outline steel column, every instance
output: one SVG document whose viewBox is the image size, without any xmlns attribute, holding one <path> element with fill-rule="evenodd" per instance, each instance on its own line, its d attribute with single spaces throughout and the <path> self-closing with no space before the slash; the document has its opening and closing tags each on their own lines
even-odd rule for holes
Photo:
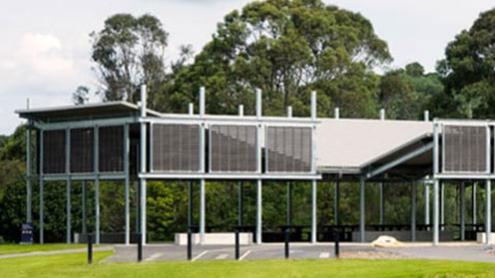
<svg viewBox="0 0 495 278">
<path fill-rule="evenodd" d="M 441 198 L 440 202 L 441 208 L 440 206 L 441 218 L 441 222 L 442 228 L 440 229 L 444 230 L 445 228 L 445 191 L 445 185 L 444 181 L 440 180 Z"/>
<path fill-rule="evenodd" d="M 472 185 L 472 222 L 473 224 L 477 224 L 477 196 L 476 198 L 477 190 L 477 184 L 475 181 Z"/>
<path fill-rule="evenodd" d="M 435 179 L 434 181 L 433 192 L 433 243 L 434 245 L 438 245 L 439 241 L 439 180 Z"/>
<path fill-rule="evenodd" d="M 123 152 L 124 160 L 124 171 L 125 179 L 124 183 L 125 189 L 124 197 L 125 201 L 125 244 L 128 245 L 130 244 L 130 206 L 129 199 L 130 195 L 129 190 L 130 183 L 129 168 L 130 143 L 129 136 L 129 125 L 126 124 L 124 127 L 124 154 Z"/>
<path fill-rule="evenodd" d="M 491 180 L 486 180 L 486 191 L 485 195 L 486 200 L 485 213 L 485 225 L 486 241 L 486 245 L 491 245 L 492 243 L 491 228 Z"/>
<path fill-rule="evenodd" d="M 205 205 L 206 207 L 205 200 L 205 180 L 201 178 L 200 183 L 200 209 L 199 213 L 200 221 L 200 225 L 199 229 L 200 235 L 200 243 L 204 245 L 205 239 Z"/>
<path fill-rule="evenodd" d="M 384 184 L 382 181 L 379 185 L 379 192 L 380 204 L 380 208 L 379 221 L 380 225 L 383 225 L 384 223 Z"/>
<path fill-rule="evenodd" d="M 31 173 L 32 169 L 31 162 L 31 135 L 30 122 L 28 122 L 26 129 L 26 194 L 27 192 L 26 201 L 26 222 L 28 223 L 32 223 L 32 178 Z"/>
<path fill-rule="evenodd" d="M 424 200 L 425 216 L 424 214 L 425 219 L 424 221 L 425 225 L 430 225 L 430 187 L 428 184 L 424 183 Z"/>
<path fill-rule="evenodd" d="M 459 205 L 460 213 L 460 240 L 463 241 L 465 240 L 465 184 L 463 181 L 460 185 L 460 192 L 459 197 L 460 207 Z"/>
<path fill-rule="evenodd" d="M 86 205 L 86 181 L 82 181 L 82 201 L 81 199 L 82 207 L 82 234 L 83 236 L 87 234 L 87 224 Z"/>
<path fill-rule="evenodd" d="M 96 127 L 94 127 L 94 164 L 95 178 L 94 182 L 95 186 L 95 242 L 96 244 L 100 244 L 100 211 L 99 188 L 99 134 L 99 129 L 96 125 Z"/>
<path fill-rule="evenodd" d="M 40 131 L 40 138 L 39 140 L 40 144 L 39 149 L 40 147 L 40 152 L 39 163 L 40 167 L 39 172 L 40 170 L 39 181 L 39 191 L 40 189 L 39 198 L 39 243 L 42 244 L 44 243 L 44 197 L 43 199 L 44 191 L 43 166 L 44 155 L 43 138 L 44 134 L 43 131 Z"/>
<path fill-rule="evenodd" d="M 361 242 L 365 242 L 366 238 L 365 237 L 365 180 L 363 175 L 360 179 L 360 230 L 360 240 Z"/>
<path fill-rule="evenodd" d="M 312 222 L 311 239 L 312 243 L 316 243 L 317 241 L 317 182 L 316 180 L 312 180 Z"/>
<path fill-rule="evenodd" d="M 416 192 L 416 184 L 414 181 L 411 185 L 411 241 L 414 242 L 416 241 Z"/>
<path fill-rule="evenodd" d="M 257 244 L 261 244 L 262 242 L 262 180 L 258 179 L 257 182 L 257 203 L 256 201 L 257 207 L 256 226 L 256 238 Z"/>
<path fill-rule="evenodd" d="M 141 215 L 140 219 L 141 221 L 140 225 L 141 229 L 141 238 L 140 240 L 142 245 L 146 244 L 146 195 L 146 178 L 140 176 L 140 192 L 141 190 L 140 203 L 141 209 L 140 211 Z M 143 121 L 140 126 L 140 173 L 147 173 L 147 124 Z M 140 113 L 141 118 L 145 118 L 147 114 L 147 107 L 146 109 L 147 102 L 147 98 L 146 85 L 141 85 L 141 100 Z"/>
<path fill-rule="evenodd" d="M 66 153 L 65 157 L 66 163 L 66 176 L 67 174 L 66 181 L 66 243 L 69 244 L 71 243 L 71 187 L 70 168 L 70 164 L 71 160 L 70 156 L 71 142 L 70 129 L 68 128 L 65 130 L 66 134 Z"/>
</svg>

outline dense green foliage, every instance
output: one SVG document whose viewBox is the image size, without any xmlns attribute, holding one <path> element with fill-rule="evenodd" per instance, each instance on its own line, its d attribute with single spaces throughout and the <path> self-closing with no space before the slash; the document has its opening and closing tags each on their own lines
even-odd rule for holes
<svg viewBox="0 0 495 278">
<path fill-rule="evenodd" d="M 100 86 L 99 90 L 104 101 L 122 99 L 138 102 L 138 84 L 147 83 L 150 92 L 149 105 L 158 110 L 170 112 L 185 112 L 188 102 L 195 102 L 199 86 L 206 86 L 208 95 L 207 109 L 209 113 L 235 113 L 238 104 L 246 104 L 246 114 L 254 113 L 254 88 L 262 88 L 265 115 L 282 115 L 287 105 L 293 105 L 295 115 L 309 115 L 309 91 L 318 90 L 318 109 L 320 116 L 332 116 L 334 107 L 340 107 L 342 117 L 378 117 L 378 108 L 385 108 L 390 119 L 422 119 L 423 110 L 428 109 L 437 117 L 494 117 L 495 91 L 494 67 L 495 63 L 495 9 L 483 13 L 470 29 L 462 32 L 447 46 L 445 59 L 439 62 L 438 72 L 427 74 L 419 63 L 411 63 L 402 68 L 379 73 L 392 59 L 385 41 L 376 35 L 370 22 L 360 14 L 327 5 L 319 0 L 268 0 L 248 4 L 241 10 L 227 14 L 210 40 L 194 58 L 190 46 L 182 46 L 182 56 L 168 69 L 164 63 L 163 51 L 167 45 L 168 35 L 158 19 L 150 15 L 136 17 L 126 14 L 117 14 L 106 19 L 102 30 L 92 33 L 93 45 L 92 56 Z M 25 222 L 26 196 L 24 160 L 25 146 L 25 128 L 21 125 L 12 136 L 0 136 L 0 236 L 7 241 L 19 241 L 21 223 Z M 171 239 L 172 233 L 186 231 L 187 187 L 186 182 L 149 182 L 148 187 L 148 227 L 150 240 Z M 207 218 L 213 229 L 228 231 L 236 222 L 237 182 L 208 182 L 207 187 Z M 102 232 L 122 232 L 124 225 L 124 195 L 122 182 L 101 182 Z M 45 187 L 45 194 L 51 199 L 46 204 L 45 234 L 47 241 L 63 241 L 65 236 L 65 183 L 49 182 Z M 284 223 L 286 184 L 265 183 L 263 194 L 264 229 L 275 230 Z M 386 188 L 385 223 L 408 223 L 410 214 L 410 184 L 388 184 Z M 343 183 L 342 188 L 341 213 L 343 223 L 350 224 L 358 223 L 358 183 Z M 310 206 L 310 185 L 299 181 L 294 187 L 294 224 L 309 224 Z M 334 220 L 333 199 L 333 183 L 320 183 L 318 194 L 318 224 L 332 224 Z M 72 186 L 72 218 L 74 231 L 81 231 L 81 201 L 82 183 L 73 181 Z M 369 183 L 366 194 L 367 223 L 378 223 L 378 187 Z M 255 184 L 245 183 L 245 225 L 255 225 Z M 457 223 L 457 192 L 454 186 L 446 186 L 446 199 L 447 223 Z M 88 182 L 88 230 L 94 230 L 94 185 Z M 39 184 L 34 180 L 33 201 L 33 222 L 38 227 Z M 134 232 L 136 220 L 136 193 L 134 182 L 131 191 L 131 227 Z M 74 103 L 86 102 L 88 89 L 80 86 L 74 94 Z M 422 187 L 418 187 L 418 219 L 423 219 Z M 198 208 L 198 191 L 196 186 L 194 208 Z M 483 211 L 483 204 L 478 204 L 478 215 Z M 199 218 L 195 209 L 195 224 Z"/>
<path fill-rule="evenodd" d="M 430 260 L 354 260 L 350 259 L 336 260 L 277 260 L 265 261 L 261 264 L 257 261 L 244 261 L 240 262 L 226 261 L 176 262 L 132 263 L 126 263 L 112 264 L 104 263 L 104 259 L 109 256 L 112 252 L 95 252 L 95 264 L 89 266 L 85 262 L 86 253 L 4 259 L 0 260 L 0 273 L 6 277 L 12 278 L 23 277 L 115 277 L 167 277 L 251 277 L 255 278 L 270 277 L 377 277 L 493 277 L 495 273 L 494 264 L 486 263 Z"/>
</svg>

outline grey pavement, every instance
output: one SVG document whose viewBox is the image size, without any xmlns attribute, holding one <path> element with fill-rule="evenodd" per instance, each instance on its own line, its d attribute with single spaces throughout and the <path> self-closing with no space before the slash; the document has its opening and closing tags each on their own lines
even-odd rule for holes
<svg viewBox="0 0 495 278">
<path fill-rule="evenodd" d="M 451 260 L 474 261 L 495 263 L 495 255 L 492 250 L 477 244 L 447 244 L 434 247 L 427 244 L 407 244 L 402 247 L 390 248 L 377 248 L 367 244 L 359 244 L 345 243 L 341 245 L 341 252 L 346 258 L 353 257 L 355 253 L 359 258 L 368 258 L 372 259 L 376 258 L 385 259 L 389 258 L 398 259 L 434 259 Z M 143 250 L 143 259 L 145 262 L 162 261 L 186 261 L 186 246 L 179 246 L 171 244 L 147 244 Z M 312 244 L 292 243 L 290 250 L 290 259 L 323 259 L 334 258 L 334 245 L 327 243 Z M 242 260 L 263 260 L 284 259 L 284 244 L 278 243 L 273 244 L 269 244 L 242 246 L 240 252 Z M 234 246 L 193 246 L 193 261 L 214 260 L 234 260 Z M 115 254 L 106 260 L 108 262 L 135 262 L 137 258 L 137 245 L 126 246 L 122 245 L 115 245 Z"/>
<path fill-rule="evenodd" d="M 87 252 L 87 248 L 79 248 L 77 249 L 66 249 L 62 250 L 44 251 L 39 251 L 22 253 L 8 254 L 0 255 L 0 259 L 13 258 L 21 257 L 40 256 L 52 255 L 67 254 L 80 253 Z M 113 246 L 108 246 L 106 247 L 99 247 L 93 248 L 93 251 L 109 251 L 113 250 Z"/>
</svg>

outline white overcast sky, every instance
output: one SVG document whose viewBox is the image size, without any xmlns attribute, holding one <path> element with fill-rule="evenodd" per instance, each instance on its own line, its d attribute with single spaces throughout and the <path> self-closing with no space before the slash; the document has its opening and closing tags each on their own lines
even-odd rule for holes
<svg viewBox="0 0 495 278">
<path fill-rule="evenodd" d="M 123 12 L 138 15 L 149 13 L 158 17 L 169 34 L 169 47 L 166 54 L 169 61 L 177 57 L 179 45 L 192 44 L 197 53 L 208 40 L 225 14 L 234 9 L 240 9 L 249 0 L 90 0 L 78 1 L 56 0 L 0 0 L 0 39 L 0 134 L 10 134 L 21 121 L 14 113 L 15 109 L 24 108 L 28 97 L 31 102 L 31 107 L 42 107 L 69 104 L 71 100 L 71 94 L 79 84 L 94 87 L 95 79 L 91 69 L 89 32 L 102 29 L 103 21 L 110 15 Z M 371 21 L 377 34 L 387 42 L 394 60 L 392 67 L 400 67 L 412 61 L 419 61 L 430 71 L 434 69 L 436 61 L 442 58 L 445 46 L 459 31 L 469 28 L 480 12 L 495 7 L 495 1 L 489 0 L 324 0 L 329 4 L 334 4 L 350 10 L 360 12 Z"/>
</svg>

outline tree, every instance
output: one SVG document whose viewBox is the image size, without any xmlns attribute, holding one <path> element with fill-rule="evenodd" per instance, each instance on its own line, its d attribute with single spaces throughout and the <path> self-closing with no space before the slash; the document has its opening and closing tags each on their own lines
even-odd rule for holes
<svg viewBox="0 0 495 278">
<path fill-rule="evenodd" d="M 75 105 L 81 105 L 87 103 L 89 99 L 89 88 L 88 88 L 84 86 L 79 86 L 73 94 L 72 98 Z"/>
<path fill-rule="evenodd" d="M 439 62 L 438 67 L 438 71 L 442 75 L 445 88 L 445 94 L 442 99 L 439 99 L 438 103 L 443 102 L 442 116 L 448 116 L 484 118 L 495 117 L 495 112 L 492 108 L 495 104 L 495 49 L 494 45 L 495 39 L 495 8 L 481 14 L 469 30 L 465 30 L 456 36 L 455 40 L 449 43 L 445 51 L 445 59 Z"/>
<path fill-rule="evenodd" d="M 107 19 L 102 30 L 91 34 L 93 40 L 92 53 L 92 58 L 96 65 L 95 69 L 101 86 L 100 93 L 102 93 L 104 101 L 119 100 L 125 100 L 137 103 L 139 96 L 138 92 L 140 84 L 148 84 L 150 99 L 152 99 L 156 91 L 165 80 L 164 51 L 167 45 L 168 34 L 163 28 L 161 23 L 155 16 L 145 15 L 136 18 L 129 14 L 116 14 Z"/>
<path fill-rule="evenodd" d="M 374 97 L 378 84 L 378 77 L 372 72 L 373 68 L 391 60 L 387 44 L 376 35 L 370 22 L 361 15 L 332 6 L 328 6 L 319 0 L 269 0 L 247 4 L 240 12 L 236 10 L 226 15 L 223 22 L 219 24 L 217 30 L 212 39 L 195 58 L 195 62 L 174 74 L 170 100 L 170 107 L 179 107 L 178 101 L 184 101 L 184 95 L 191 102 L 200 86 L 206 86 L 208 97 L 207 109 L 216 113 L 233 113 L 241 102 L 246 104 L 247 113 L 253 113 L 254 99 L 253 92 L 255 88 L 262 88 L 266 114 L 283 114 L 287 105 L 293 105 L 295 115 L 309 114 L 309 92 L 314 89 L 319 90 L 319 110 L 322 115 L 330 115 L 333 111 L 332 106 L 342 106 L 344 115 L 363 116 L 373 113 L 375 106 Z"/>
<path fill-rule="evenodd" d="M 394 119 L 408 119 L 413 120 L 422 119 L 423 110 L 436 109 L 435 104 L 443 94 L 443 87 L 439 75 L 435 73 L 431 73 L 425 74 L 423 66 L 418 61 L 405 66 L 404 69 L 394 70 L 386 73 L 381 77 L 380 84 L 380 90 L 378 96 L 378 101 L 382 108 L 385 108 L 387 112 L 387 118 Z"/>
</svg>

